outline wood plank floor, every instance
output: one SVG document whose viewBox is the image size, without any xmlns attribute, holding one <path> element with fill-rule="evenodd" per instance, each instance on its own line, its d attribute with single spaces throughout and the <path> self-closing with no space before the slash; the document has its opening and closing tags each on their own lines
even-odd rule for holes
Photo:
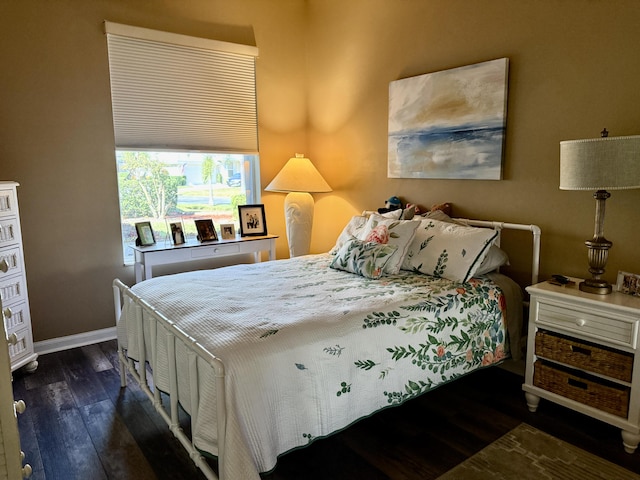
<svg viewBox="0 0 640 480">
<path fill-rule="evenodd" d="M 640 452 L 630 455 L 623 451 L 618 429 L 543 400 L 536 414 L 528 412 L 521 389 L 522 377 L 501 368 L 490 368 L 470 375 L 430 392 L 399 407 L 385 410 L 309 447 L 282 456 L 274 472 L 264 476 L 265 480 L 391 480 L 427 480 L 436 478 L 522 422 L 529 424 L 640 474 Z M 27 411 L 18 417 L 23 450 L 34 471 L 32 480 L 115 479 L 122 480 L 204 479 L 142 392 L 131 381 L 126 389 L 120 389 L 115 340 L 89 346 L 40 356 L 40 365 L 34 374 L 14 373 L 14 392 L 17 399 L 25 399 Z"/>
</svg>

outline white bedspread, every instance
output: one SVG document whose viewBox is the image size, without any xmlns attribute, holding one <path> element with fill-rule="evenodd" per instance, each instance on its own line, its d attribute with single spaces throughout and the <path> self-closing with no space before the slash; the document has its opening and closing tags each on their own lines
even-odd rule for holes
<svg viewBox="0 0 640 480">
<path fill-rule="evenodd" d="M 279 455 L 337 431 L 382 408 L 401 403 L 465 373 L 503 360 L 509 351 L 505 327 L 506 302 L 495 282 L 486 277 L 461 284 L 405 271 L 375 281 L 329 268 L 331 255 L 314 255 L 292 259 L 159 277 L 135 285 L 132 290 L 225 363 L 228 419 L 225 473 L 227 479 L 258 479 L 258 473 L 273 470 Z M 179 377 L 181 406 L 197 419 L 193 438 L 197 448 L 217 456 L 214 384 L 211 374 L 200 372 L 199 384 L 201 403 L 198 412 L 190 412 L 189 376 L 184 353 L 179 351 L 182 365 Z M 158 335 L 159 356 L 152 366 L 156 387 L 168 390 L 167 358 L 163 335 Z M 132 309 L 125 307 L 118 328 L 119 341 L 128 348 L 128 355 L 137 359 L 135 332 L 127 315 Z"/>
</svg>

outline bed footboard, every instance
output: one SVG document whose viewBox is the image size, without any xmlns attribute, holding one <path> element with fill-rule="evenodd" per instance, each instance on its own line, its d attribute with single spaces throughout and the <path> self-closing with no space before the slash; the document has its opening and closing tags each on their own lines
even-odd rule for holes
<svg viewBox="0 0 640 480">
<path fill-rule="evenodd" d="M 135 361 L 127 355 L 127 349 L 122 343 L 118 334 L 118 354 L 120 366 L 121 386 L 126 387 L 127 370 L 151 401 L 157 411 L 165 421 L 173 434 L 180 442 L 196 465 L 209 480 L 224 480 L 224 465 L 226 426 L 225 387 L 225 370 L 222 361 L 206 351 L 197 341 L 183 332 L 172 322 L 130 290 L 128 286 L 116 279 L 113 284 L 116 325 L 120 322 L 124 303 L 130 301 L 135 311 L 135 327 L 137 332 L 139 358 Z M 184 432 L 179 424 L 178 387 L 178 366 L 175 347 L 180 344 L 188 351 L 190 378 L 191 417 L 192 431 L 195 431 L 195 425 L 199 404 L 198 368 L 211 368 L 214 373 L 216 384 L 218 463 L 218 476 L 212 469 L 193 442 Z M 156 362 L 156 339 L 159 331 L 158 324 L 162 325 L 167 342 L 169 358 L 169 391 L 165 392 L 169 397 L 170 403 L 168 411 L 162 402 L 158 388 L 150 388 L 145 368 L 148 363 L 151 367 L 152 373 Z M 145 335 L 145 322 L 147 325 L 149 338 L 148 345 Z M 151 351 L 151 358 L 146 358 L 146 351 Z"/>
</svg>

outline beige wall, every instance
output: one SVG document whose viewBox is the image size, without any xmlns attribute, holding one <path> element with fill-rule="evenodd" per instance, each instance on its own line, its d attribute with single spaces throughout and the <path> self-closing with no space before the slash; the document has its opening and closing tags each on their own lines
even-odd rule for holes
<svg viewBox="0 0 640 480">
<path fill-rule="evenodd" d="M 592 235 L 594 207 L 590 193 L 558 191 L 558 153 L 560 140 L 596 136 L 605 125 L 613 135 L 640 134 L 640 58 L 635 51 L 640 42 L 640 6 L 636 0 L 481 0 L 185 0 L 0 0 L 0 178 L 19 181 L 25 248 L 35 340 L 49 339 L 113 326 L 110 284 L 115 276 L 132 283 L 132 268 L 121 266 L 113 136 L 103 20 L 240 43 L 255 44 L 259 47 L 258 86 L 262 181 L 265 186 L 294 152 L 307 153 L 334 189 L 332 194 L 317 195 L 313 251 L 327 251 L 349 216 L 363 209 L 378 208 L 393 193 L 422 206 L 443 201 L 453 201 L 456 215 L 541 225 L 543 232 L 542 273 L 586 274 L 586 250 L 582 242 Z M 506 154 L 503 181 L 387 180 L 386 175 L 388 83 L 393 80 L 502 57 L 511 59 Z M 605 232 L 613 243 L 607 277 L 612 281 L 619 268 L 640 273 L 638 191 L 614 192 L 608 204 Z M 277 254 L 287 256 L 282 210 L 283 194 L 263 193 L 270 232 L 282 234 Z M 517 235 L 507 240 L 516 276 L 524 283 L 529 238 Z"/>
<path fill-rule="evenodd" d="M 309 16 L 309 155 L 335 190 L 332 194 L 318 195 L 313 249 L 325 250 L 335 236 L 333 225 L 340 225 L 356 210 L 383 206 L 384 200 L 394 194 L 411 202 L 427 206 L 445 201 L 453 202 L 455 215 L 476 218 L 538 224 L 542 229 L 542 272 L 544 278 L 553 273 L 588 276 L 585 241 L 593 235 L 595 204 L 590 192 L 559 191 L 559 141 L 598 136 L 604 126 L 615 136 L 640 134 L 640 56 L 636 51 L 640 41 L 640 3 L 635 0 L 598 1 L 584 0 L 424 0 L 311 0 Z M 502 181 L 386 179 L 388 85 L 394 80 L 503 57 L 510 58 L 510 68 L 506 154 Z M 610 254 L 606 277 L 613 282 L 619 269 L 640 273 L 640 214 L 640 190 L 615 191 L 607 204 L 605 234 L 614 244 Z M 528 238 L 516 234 L 505 241 L 514 259 L 513 273 L 523 284 L 526 280 Z"/>
</svg>

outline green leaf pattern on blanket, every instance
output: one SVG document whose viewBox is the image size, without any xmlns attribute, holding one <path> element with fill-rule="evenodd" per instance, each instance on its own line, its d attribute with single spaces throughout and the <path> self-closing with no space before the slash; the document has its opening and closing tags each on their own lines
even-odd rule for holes
<svg viewBox="0 0 640 480">
<path fill-rule="evenodd" d="M 492 283 L 472 278 L 467 284 L 456 284 L 455 290 L 451 292 L 452 282 L 445 281 L 439 289 L 436 281 L 430 297 L 412 305 L 403 307 L 403 313 L 394 310 L 387 312 L 373 312 L 364 317 L 362 327 L 366 329 L 378 327 L 398 328 L 411 337 L 417 337 L 415 341 L 410 341 L 405 345 L 394 345 L 386 348 L 386 352 L 394 362 L 409 362 L 418 369 L 432 372 L 443 381 L 454 379 L 479 365 L 484 366 L 500 361 L 505 357 L 506 338 L 501 327 L 502 317 L 500 313 L 504 308 L 501 304 L 503 300 Z M 397 404 L 430 390 L 435 385 L 432 380 L 422 377 L 407 382 L 403 391 L 383 391 L 388 403 Z M 375 366 L 384 363 L 368 359 L 353 362 L 358 369 L 369 371 Z M 380 371 L 379 377 L 382 381 L 389 373 L 389 367 Z M 420 316 L 422 312 L 437 315 L 432 317 Z"/>
</svg>

